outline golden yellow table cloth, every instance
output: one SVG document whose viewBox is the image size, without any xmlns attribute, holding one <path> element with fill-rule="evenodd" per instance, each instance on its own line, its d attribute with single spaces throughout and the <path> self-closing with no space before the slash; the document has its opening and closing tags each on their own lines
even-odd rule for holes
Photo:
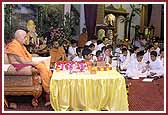
<svg viewBox="0 0 168 115">
<path fill-rule="evenodd" d="M 50 98 L 51 104 L 54 110 L 57 111 L 64 111 L 71 110 L 76 111 L 80 110 L 89 111 L 99 111 L 103 110 L 116 111 L 128 111 L 128 100 L 125 82 L 125 78 L 114 69 L 113 70 L 107 71 L 99 71 L 98 70 L 96 74 L 91 74 L 86 72 L 84 73 L 76 73 L 68 74 L 70 73 L 64 71 L 58 72 L 55 71 L 53 74 L 50 85 Z"/>
</svg>

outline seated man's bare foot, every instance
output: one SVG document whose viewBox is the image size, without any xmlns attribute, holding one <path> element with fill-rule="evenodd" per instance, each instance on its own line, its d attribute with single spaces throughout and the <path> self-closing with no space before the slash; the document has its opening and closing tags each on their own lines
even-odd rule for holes
<svg viewBox="0 0 168 115">
<path fill-rule="evenodd" d="M 45 105 L 46 107 L 52 104 L 50 102 L 46 102 Z"/>
</svg>

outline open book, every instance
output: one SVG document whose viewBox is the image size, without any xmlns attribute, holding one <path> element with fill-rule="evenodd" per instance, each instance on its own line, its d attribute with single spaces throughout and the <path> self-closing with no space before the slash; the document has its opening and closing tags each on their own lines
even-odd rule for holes
<svg viewBox="0 0 168 115">
<path fill-rule="evenodd" d="M 155 79 L 153 78 L 145 78 L 141 81 L 146 82 L 151 82 Z"/>
</svg>

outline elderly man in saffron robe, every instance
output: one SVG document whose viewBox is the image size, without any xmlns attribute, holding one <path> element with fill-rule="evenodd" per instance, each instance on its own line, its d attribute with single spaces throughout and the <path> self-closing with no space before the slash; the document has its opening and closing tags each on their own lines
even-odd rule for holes
<svg viewBox="0 0 168 115">
<path fill-rule="evenodd" d="M 8 44 L 7 44 L 6 48 L 6 52 L 10 60 L 11 64 L 29 64 L 33 66 L 37 69 L 40 74 L 42 81 L 42 85 L 44 89 L 44 90 L 46 93 L 46 104 L 49 104 L 49 96 L 50 90 L 49 88 L 51 75 L 52 75 L 51 71 L 49 71 L 44 63 L 40 62 L 36 63 L 38 62 L 33 62 L 32 59 L 32 55 L 29 53 L 24 45 L 25 40 L 27 33 L 23 30 L 17 30 L 15 33 L 15 38 Z"/>
</svg>

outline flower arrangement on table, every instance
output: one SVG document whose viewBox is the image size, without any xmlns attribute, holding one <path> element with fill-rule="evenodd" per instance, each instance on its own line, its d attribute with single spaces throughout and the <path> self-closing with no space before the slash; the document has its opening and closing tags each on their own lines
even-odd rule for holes
<svg viewBox="0 0 168 115">
<path fill-rule="evenodd" d="M 96 73 L 98 71 L 105 71 L 112 70 L 112 67 L 101 67 L 91 66 L 93 65 L 92 62 L 86 62 L 82 61 L 80 62 L 66 61 L 59 61 L 55 63 L 55 69 L 57 72 L 62 71 L 69 71 L 70 73 L 79 72 L 83 72 L 90 71 L 90 73 Z"/>
<path fill-rule="evenodd" d="M 88 64 L 85 62 L 80 62 L 66 61 L 59 61 L 55 63 L 55 69 L 58 71 L 67 71 L 67 69 L 70 73 L 75 72 L 83 72 L 88 70 Z"/>
</svg>

